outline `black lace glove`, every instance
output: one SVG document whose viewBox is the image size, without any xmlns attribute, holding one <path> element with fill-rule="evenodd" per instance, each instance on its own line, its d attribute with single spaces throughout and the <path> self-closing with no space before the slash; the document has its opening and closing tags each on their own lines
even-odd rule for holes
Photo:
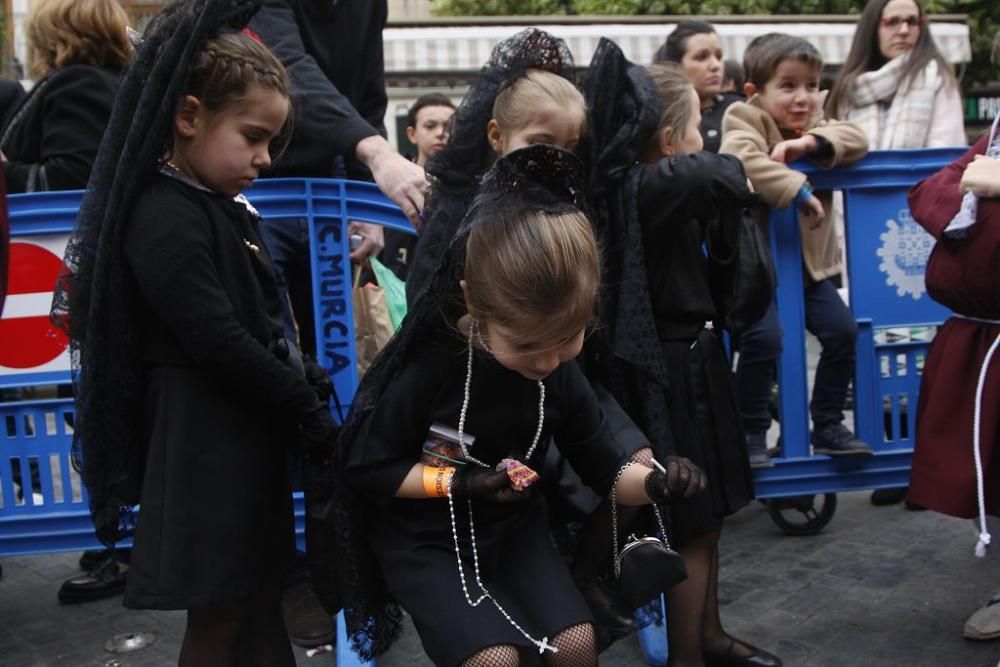
<svg viewBox="0 0 1000 667">
<path fill-rule="evenodd" d="M 325 405 L 329 402 L 334 390 L 334 386 L 328 372 L 324 367 L 313 361 L 305 361 L 304 365 L 305 377 L 315 392 L 320 402 Z"/>
<path fill-rule="evenodd" d="M 324 463 L 329 461 L 339 432 L 339 428 L 333 419 L 326 404 L 319 404 L 307 413 L 300 422 L 300 441 L 305 455 L 314 463 Z"/>
<path fill-rule="evenodd" d="M 514 489 L 506 472 L 476 465 L 469 463 L 455 471 L 451 481 L 451 491 L 454 499 L 474 499 L 497 503 L 509 503 L 518 502 L 529 499 L 531 495 L 528 490 L 520 491 Z"/>
<path fill-rule="evenodd" d="M 661 462 L 666 473 L 655 470 L 651 471 L 645 478 L 645 491 L 650 499 L 658 503 L 665 503 L 675 500 L 688 499 L 704 492 L 707 486 L 707 479 L 705 473 L 689 459 L 677 456 L 668 456 Z"/>
</svg>

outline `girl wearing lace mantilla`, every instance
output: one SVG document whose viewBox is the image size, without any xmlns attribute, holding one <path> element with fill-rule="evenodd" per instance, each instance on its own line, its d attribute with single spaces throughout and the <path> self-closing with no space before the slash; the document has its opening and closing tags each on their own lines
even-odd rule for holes
<svg viewBox="0 0 1000 667">
<path fill-rule="evenodd" d="M 270 148 L 283 130 L 289 111 L 290 84 L 281 63 L 252 36 L 239 31 L 258 6 L 254 1 L 196 0 L 173 3 L 154 19 L 123 82 L 66 257 L 71 272 L 58 290 L 54 312 L 68 328 L 77 360 L 74 453 L 89 493 L 97 535 L 110 546 L 133 531 L 131 507 L 141 504 L 124 601 L 129 608 L 187 610 L 187 624 L 178 662 L 183 667 L 225 665 L 295 665 L 279 606 L 280 588 L 294 553 L 291 496 L 285 473 L 285 450 L 300 432 L 314 457 L 329 457 L 337 427 L 283 338 L 273 267 L 259 233 L 259 218 L 240 193 L 270 164 Z"/>
<path fill-rule="evenodd" d="M 615 487 L 620 504 L 637 505 L 688 497 L 703 490 L 703 475 L 686 460 L 666 459 L 664 473 L 633 462 L 611 434 L 592 389 L 575 363 L 593 315 L 600 277 L 598 250 L 589 220 L 578 210 L 581 166 L 573 155 L 548 145 L 535 145 L 509 153 L 492 167 L 424 297 L 362 383 L 337 449 L 341 484 L 349 490 L 339 535 L 354 538 L 340 557 L 347 615 L 374 612 L 391 597 L 410 614 L 430 658 L 438 665 L 518 665 L 522 651 L 540 652 L 546 665 L 597 665 L 591 614 L 548 536 L 547 505 L 536 484 L 547 449 L 555 445 L 589 486 L 603 497 Z M 450 447 L 440 447 L 440 436 L 450 431 Z M 355 644 L 364 650 L 364 637 L 355 636 Z M 377 562 L 378 572 L 362 566 Z"/>
</svg>

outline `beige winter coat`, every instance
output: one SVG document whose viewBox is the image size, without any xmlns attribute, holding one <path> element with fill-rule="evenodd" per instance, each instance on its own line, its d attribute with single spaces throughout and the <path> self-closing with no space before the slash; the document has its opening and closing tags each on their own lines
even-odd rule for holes
<svg viewBox="0 0 1000 667">
<path fill-rule="evenodd" d="M 774 146 L 789 137 L 782 134 L 773 118 L 760 105 L 757 95 L 745 102 L 734 103 L 727 110 L 722 123 L 723 137 L 720 152 L 732 154 L 740 159 L 754 188 L 770 207 L 788 208 L 806 180 L 806 175 L 772 159 L 769 155 Z M 823 223 L 816 229 L 810 228 L 811 216 L 800 212 L 799 216 L 804 264 L 811 278 L 817 281 L 839 274 L 842 269 L 841 260 L 832 211 L 831 193 L 815 193 L 827 214 Z M 833 150 L 833 157 L 816 163 L 823 167 L 829 168 L 854 162 L 864 157 L 868 150 L 868 141 L 861 128 L 850 122 L 824 120 L 822 110 L 826 92 L 822 93 L 817 107 L 818 111 L 810 120 L 806 133 L 820 137 L 829 143 Z"/>
</svg>

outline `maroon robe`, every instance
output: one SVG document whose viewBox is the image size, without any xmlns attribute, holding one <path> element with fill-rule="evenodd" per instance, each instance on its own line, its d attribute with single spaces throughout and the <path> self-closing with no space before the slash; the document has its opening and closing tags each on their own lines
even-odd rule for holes
<svg viewBox="0 0 1000 667">
<path fill-rule="evenodd" d="M 938 331 L 927 358 L 922 379 L 917 416 L 916 443 L 910 482 L 909 500 L 921 506 L 957 517 L 970 518 L 978 516 L 976 475 L 973 454 L 973 420 L 977 382 L 986 353 L 1000 331 L 1000 326 L 951 317 Z M 913 218 L 938 240 L 926 267 L 926 282 L 930 296 L 958 314 L 990 320 L 1000 320 L 1000 198 L 979 198 L 977 223 L 969 229 L 965 239 L 950 239 L 941 234 L 959 210 L 963 196 L 958 187 L 965 167 L 976 154 L 984 154 L 988 137 L 983 137 L 962 157 L 912 188 L 908 198 Z M 983 391 L 980 425 L 980 440 L 987 514 L 1000 515 L 1000 349 L 991 360 Z"/>
</svg>

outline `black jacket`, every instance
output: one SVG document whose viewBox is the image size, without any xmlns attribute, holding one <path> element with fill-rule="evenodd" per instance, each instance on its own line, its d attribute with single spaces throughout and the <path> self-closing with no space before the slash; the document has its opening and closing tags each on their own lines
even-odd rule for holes
<svg viewBox="0 0 1000 667">
<path fill-rule="evenodd" d="M 257 219 L 242 204 L 216 193 L 201 189 L 160 173 L 154 177 L 129 215 L 123 243 L 124 257 L 142 300 L 134 315 L 138 330 L 138 354 L 146 365 L 194 366 L 208 371 L 226 391 L 244 398 L 249 406 L 267 405 L 285 416 L 300 417 L 317 404 L 316 395 L 303 377 L 272 353 L 273 343 L 282 335 L 277 289 L 271 259 L 259 235 Z"/>
<path fill-rule="evenodd" d="M 87 65 L 73 65 L 51 72 L 38 82 L 19 108 L 9 118 L 0 145 L 7 159 L 5 170 L 8 193 L 18 193 L 33 190 L 57 190 L 85 188 L 106 127 L 120 80 L 121 72 Z"/>
<path fill-rule="evenodd" d="M 366 137 L 385 133 L 384 119 L 387 103 L 385 89 L 382 33 L 387 17 L 386 0 L 264 0 L 261 8 L 251 21 L 250 27 L 287 67 L 292 81 L 295 113 L 293 139 L 287 150 L 276 162 L 270 176 L 329 177 L 335 174 L 336 157 L 344 155 L 349 177 L 364 178 L 366 173 L 352 158 L 357 143 Z"/>
</svg>

